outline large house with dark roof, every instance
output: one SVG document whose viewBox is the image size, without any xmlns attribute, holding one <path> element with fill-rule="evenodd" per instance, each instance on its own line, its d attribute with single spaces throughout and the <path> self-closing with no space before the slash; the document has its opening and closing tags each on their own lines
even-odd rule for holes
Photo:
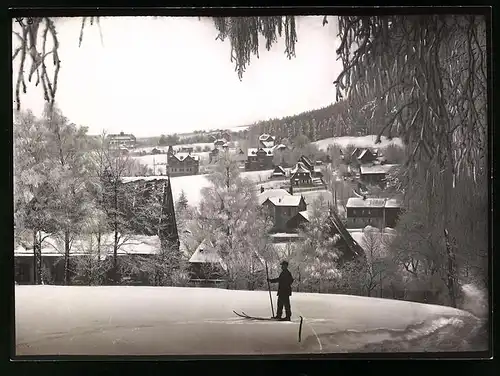
<svg viewBox="0 0 500 376">
<path fill-rule="evenodd" d="M 363 228 L 369 225 L 374 227 L 381 228 L 389 227 L 393 228 L 396 224 L 402 209 L 400 201 L 396 199 L 355 197 L 352 197 L 348 199 L 346 206 L 347 214 L 347 226 L 350 228 Z"/>
<path fill-rule="evenodd" d="M 249 148 L 247 152 L 247 161 L 244 168 L 248 171 L 262 170 L 271 169 L 273 168 L 273 160 L 274 154 L 272 148 Z"/>
<path fill-rule="evenodd" d="M 208 240 L 203 240 L 199 245 L 189 260 L 188 273 L 189 271 L 190 281 L 195 285 L 208 285 L 212 284 L 223 283 L 225 279 L 227 271 L 227 267 L 220 256 L 212 242 Z"/>
<path fill-rule="evenodd" d="M 263 204 L 267 209 L 273 219 L 274 225 L 272 231 L 275 232 L 286 232 L 290 229 L 287 228 L 287 222 L 298 213 L 307 209 L 307 205 L 303 196 L 282 195 L 284 196 L 276 196 L 267 198 Z"/>
<path fill-rule="evenodd" d="M 107 141 L 110 147 L 110 148 L 115 149 L 124 148 L 128 149 L 135 148 L 136 144 L 136 137 L 132 134 L 126 134 L 123 132 L 118 133 L 120 134 L 109 134 L 107 137 Z"/>
<path fill-rule="evenodd" d="M 167 153 L 168 163 L 168 174 L 173 177 L 177 176 L 196 175 L 199 173 L 199 165 L 200 163 L 198 155 L 194 155 L 190 153 L 175 153 L 170 145 Z"/>
<path fill-rule="evenodd" d="M 385 186 L 385 180 L 387 176 L 392 169 L 397 167 L 399 165 L 393 164 L 382 164 L 384 165 L 376 164 L 378 165 L 364 166 L 360 166 L 360 180 L 365 184 L 369 184 Z"/>
<path fill-rule="evenodd" d="M 293 186 L 310 186 L 313 184 L 311 171 L 309 170 L 303 162 L 298 162 L 296 166 L 290 172 L 290 184 Z"/>
</svg>

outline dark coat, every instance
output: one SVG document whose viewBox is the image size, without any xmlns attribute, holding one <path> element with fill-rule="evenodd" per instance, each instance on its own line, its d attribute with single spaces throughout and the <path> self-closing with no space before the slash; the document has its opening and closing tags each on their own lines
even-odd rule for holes
<svg viewBox="0 0 500 376">
<path fill-rule="evenodd" d="M 280 296 L 290 296 L 292 295 L 292 291 L 291 286 L 294 280 L 289 270 L 283 270 L 278 278 L 272 279 L 270 279 L 270 282 L 274 283 L 278 282 L 279 283 L 278 287 L 278 291 L 277 295 Z"/>
</svg>

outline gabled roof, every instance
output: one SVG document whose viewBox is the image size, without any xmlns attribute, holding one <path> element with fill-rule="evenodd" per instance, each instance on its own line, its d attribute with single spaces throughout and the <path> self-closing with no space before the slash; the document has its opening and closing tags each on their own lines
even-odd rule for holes
<svg viewBox="0 0 500 376">
<path fill-rule="evenodd" d="M 369 149 L 365 149 L 359 154 L 358 159 L 361 159 L 368 153 L 373 155 Z"/>
<path fill-rule="evenodd" d="M 212 242 L 208 240 L 203 240 L 197 248 L 189 260 L 189 263 L 219 264 L 225 269 L 225 265 L 217 251 Z"/>
<path fill-rule="evenodd" d="M 274 170 L 273 174 L 281 174 L 286 175 L 286 173 L 283 167 L 279 166 L 276 166 Z"/>
<path fill-rule="evenodd" d="M 259 137 L 260 142 L 261 141 L 267 141 L 269 139 L 273 140 L 276 138 L 266 133 L 265 133 L 261 135 Z"/>
<path fill-rule="evenodd" d="M 310 212 L 306 210 L 307 211 L 302 211 L 297 214 L 301 216 L 305 219 L 305 220 L 309 222 L 310 220 Z"/>
<path fill-rule="evenodd" d="M 313 167 L 314 165 L 311 160 L 307 157 L 303 155 L 300 157 L 300 161 L 302 161 L 305 165 Z"/>
<path fill-rule="evenodd" d="M 301 197 L 303 196 L 297 196 L 287 195 L 289 196 L 275 197 L 271 197 L 266 200 L 266 201 L 270 201 L 274 206 L 283 207 L 295 207 L 299 206 L 300 203 L 303 198 Z"/>
<path fill-rule="evenodd" d="M 283 189 L 268 189 L 258 195 L 257 198 L 260 206 L 261 205 L 269 198 L 272 197 L 276 197 L 291 196 L 289 192 Z"/>
<path fill-rule="evenodd" d="M 194 155 L 187 153 L 181 152 L 177 152 L 179 153 L 173 154 L 170 156 L 181 162 L 185 160 L 189 157 L 196 161 L 200 160 L 198 155 Z"/>
<path fill-rule="evenodd" d="M 303 162 L 298 162 L 296 165 L 290 172 L 292 175 L 298 172 L 307 173 L 311 174 L 310 173 L 310 170 L 305 166 Z"/>
<path fill-rule="evenodd" d="M 361 197 L 350 197 L 347 202 L 346 207 L 351 208 L 401 208 L 401 200 L 394 198 L 390 199 L 378 198 L 368 198 L 364 199 Z"/>
</svg>

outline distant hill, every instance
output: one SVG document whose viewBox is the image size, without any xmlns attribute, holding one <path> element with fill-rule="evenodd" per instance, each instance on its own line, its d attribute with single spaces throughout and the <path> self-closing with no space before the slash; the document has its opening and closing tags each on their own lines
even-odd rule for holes
<svg viewBox="0 0 500 376">
<path fill-rule="evenodd" d="M 247 130 L 239 131 L 245 133 L 248 139 L 252 140 L 256 140 L 259 135 L 263 133 L 269 133 L 281 139 L 284 138 L 291 140 L 299 135 L 306 135 L 311 142 L 333 137 L 352 136 L 362 136 L 376 133 L 380 130 L 368 126 L 366 120 L 360 111 L 356 111 L 348 108 L 347 102 L 341 101 L 322 108 L 304 112 L 298 114 L 285 117 L 260 121 L 248 126 Z"/>
</svg>

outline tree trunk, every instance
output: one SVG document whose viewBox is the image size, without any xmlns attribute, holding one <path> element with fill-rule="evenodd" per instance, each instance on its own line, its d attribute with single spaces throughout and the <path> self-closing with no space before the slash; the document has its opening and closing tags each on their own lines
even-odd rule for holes
<svg viewBox="0 0 500 376">
<path fill-rule="evenodd" d="M 113 284 L 118 284 L 118 264 L 117 260 L 118 242 L 118 212 L 117 214 L 118 208 L 118 189 L 117 184 L 115 181 L 114 194 L 114 233 L 113 256 L 113 267 L 112 274 Z"/>
<path fill-rule="evenodd" d="M 65 230 L 64 235 L 64 284 L 69 286 L 70 282 L 69 264 L 70 262 L 70 234 L 68 230 Z"/>
<path fill-rule="evenodd" d="M 36 286 L 36 284 L 40 284 L 40 275 L 41 275 L 40 271 L 38 267 L 39 263 L 38 260 L 39 256 L 38 251 L 38 247 L 37 230 L 34 230 L 33 233 L 33 282 Z"/>
<path fill-rule="evenodd" d="M 447 255 L 448 266 L 447 264 L 447 281 L 448 293 L 450 298 L 450 302 L 451 306 L 455 308 L 457 307 L 455 285 L 455 259 L 454 252 L 452 248 L 452 245 L 449 238 L 449 234 L 447 229 L 444 229 Z"/>
</svg>

